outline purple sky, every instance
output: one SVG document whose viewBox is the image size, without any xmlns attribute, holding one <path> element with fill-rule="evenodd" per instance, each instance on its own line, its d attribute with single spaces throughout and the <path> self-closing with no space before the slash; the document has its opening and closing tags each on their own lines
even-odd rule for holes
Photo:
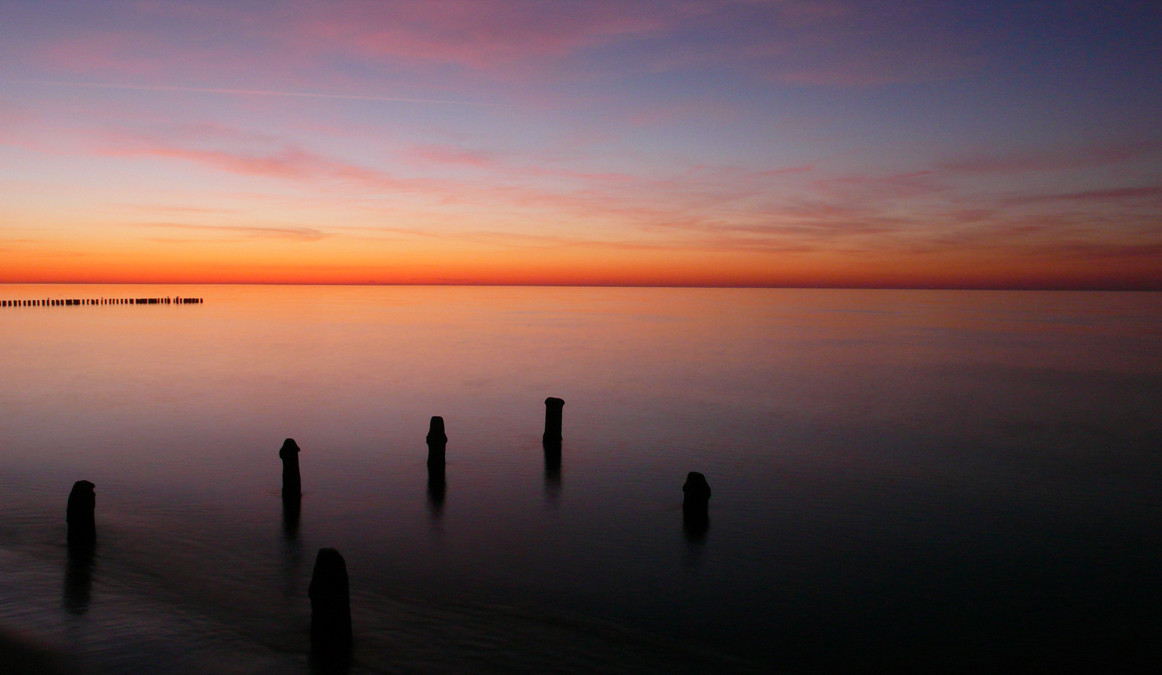
<svg viewBox="0 0 1162 675">
<path fill-rule="evenodd" d="M 0 5 L 0 271 L 0 281 L 199 281 L 618 283 L 1162 288 L 1162 4 L 1155 2 L 498 2 L 6 2 Z"/>
</svg>

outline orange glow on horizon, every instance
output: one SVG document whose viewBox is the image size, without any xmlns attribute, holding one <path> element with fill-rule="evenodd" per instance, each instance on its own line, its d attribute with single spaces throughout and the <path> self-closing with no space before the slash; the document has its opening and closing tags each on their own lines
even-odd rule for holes
<svg viewBox="0 0 1162 675">
<path fill-rule="evenodd" d="M 278 247 L 241 245 L 236 251 L 199 243 L 159 250 L 148 244 L 120 247 L 94 242 L 91 248 L 62 245 L 58 252 L 48 245 L 25 246 L 23 251 L 0 251 L 0 283 L 237 284 L 314 284 L 650 286 L 895 288 L 1092 289 L 1162 290 L 1162 274 L 1149 259 L 1078 264 L 1060 260 L 1010 257 L 1004 260 L 951 252 L 921 255 L 823 252 L 778 253 L 594 246 L 532 250 L 493 249 L 456 242 L 441 247 L 415 244 L 394 249 L 349 243 L 307 253 Z"/>
</svg>

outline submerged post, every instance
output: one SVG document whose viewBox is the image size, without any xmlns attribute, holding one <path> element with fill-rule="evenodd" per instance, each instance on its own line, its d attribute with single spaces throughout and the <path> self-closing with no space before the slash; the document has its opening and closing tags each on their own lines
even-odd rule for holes
<svg viewBox="0 0 1162 675">
<path fill-rule="evenodd" d="M 335 548 L 323 548 L 318 551 L 308 592 L 311 603 L 311 639 L 313 648 L 321 652 L 332 654 L 346 650 L 351 646 L 352 634 L 349 594 L 349 581 L 345 561 Z"/>
<path fill-rule="evenodd" d="M 561 398 L 550 397 L 545 399 L 546 412 L 545 419 L 545 428 L 543 436 L 543 441 L 544 445 L 560 446 L 562 439 L 562 411 L 564 402 Z"/>
<path fill-rule="evenodd" d="M 68 499 L 66 515 L 67 529 L 67 540 L 70 545 L 90 545 L 95 543 L 95 485 L 88 481 L 82 480 L 74 483 Z"/>
<path fill-rule="evenodd" d="M 298 458 L 299 448 L 293 439 L 287 438 L 279 452 L 279 456 L 283 463 L 283 472 L 282 476 L 283 482 L 282 493 L 283 499 L 298 499 L 301 495 L 301 482 Z"/>
<path fill-rule="evenodd" d="M 429 448 L 428 459 L 428 465 L 430 469 L 437 468 L 442 472 L 444 466 L 447 437 L 445 433 L 444 421 L 442 417 L 438 416 L 432 416 L 430 422 L 429 432 L 426 437 L 426 442 Z"/>
<path fill-rule="evenodd" d="M 711 495 L 711 490 L 704 475 L 699 472 L 689 472 L 683 488 L 684 495 L 683 508 L 683 528 L 688 539 L 693 543 L 698 544 L 702 542 L 709 528 L 708 502 Z"/>
</svg>

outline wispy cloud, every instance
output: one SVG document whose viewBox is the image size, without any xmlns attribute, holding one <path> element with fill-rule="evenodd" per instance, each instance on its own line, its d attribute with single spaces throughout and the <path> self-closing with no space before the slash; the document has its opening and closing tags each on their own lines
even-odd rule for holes
<svg viewBox="0 0 1162 675">
<path fill-rule="evenodd" d="M 429 164 L 460 166 L 466 166 L 476 168 L 494 168 L 498 163 L 494 153 L 484 151 L 461 148 L 447 145 L 435 145 L 429 144 L 412 146 L 404 152 L 404 156 L 412 160 Z"/>
<path fill-rule="evenodd" d="M 1 84 L 22 84 L 55 87 L 161 92 L 171 92 L 260 97 L 276 97 L 402 103 L 454 105 L 461 106 L 502 106 L 506 104 L 472 101 L 423 98 L 413 98 L 363 94 L 354 94 L 253 89 L 213 88 L 187 86 L 54 81 L 40 80 L 5 80 Z"/>
<path fill-rule="evenodd" d="M 232 225 L 209 225 L 167 222 L 138 223 L 141 228 L 182 230 L 198 232 L 237 235 L 234 239 L 243 238 L 252 239 L 256 238 L 311 242 L 327 238 L 335 235 L 313 228 L 281 226 L 277 227 Z M 186 241 L 200 241 L 198 240 L 182 240 Z"/>
<path fill-rule="evenodd" d="M 940 169 L 954 172 L 976 174 L 1006 174 L 1027 172 L 1056 171 L 1091 168 L 1114 165 L 1162 156 L 1162 141 L 1145 139 L 1137 141 L 1114 144 L 997 155 L 983 155 L 947 162 L 939 165 Z"/>
<path fill-rule="evenodd" d="M 1010 198 L 1006 201 L 1011 204 L 1027 204 L 1061 202 L 1099 202 L 1103 203 L 1120 202 L 1136 202 L 1146 200 L 1162 201 L 1162 186 L 1139 186 L 1090 190 L 1051 194 L 1024 195 Z"/>
<path fill-rule="evenodd" d="M 430 83 L 468 82 L 453 71 L 507 81 L 558 81 L 562 78 L 620 77 L 627 72 L 666 72 L 717 69 L 754 76 L 756 81 L 805 86 L 866 86 L 955 78 L 980 61 L 982 35 L 965 35 L 954 12 L 937 12 L 907 3 L 787 0 L 651 0 L 629 3 L 606 0 L 447 0 L 435 3 L 424 0 L 354 1 L 318 6 L 300 2 L 257 7 L 246 3 L 213 4 L 190 11 L 183 3 L 106 2 L 30 43 L 28 36 L 16 35 L 12 56 L 61 72 L 91 76 L 120 74 L 138 80 L 130 84 L 96 84 L 145 90 L 458 104 L 477 102 L 365 91 L 347 92 L 304 91 L 265 87 L 197 87 L 208 71 L 236 75 L 239 63 L 249 64 L 280 81 L 293 81 L 306 72 L 318 81 L 326 74 L 340 75 L 345 83 L 363 84 L 380 78 L 351 76 L 368 65 L 392 74 L 419 68 Z M 911 23 L 913 30 L 897 31 L 899 22 Z"/>
</svg>

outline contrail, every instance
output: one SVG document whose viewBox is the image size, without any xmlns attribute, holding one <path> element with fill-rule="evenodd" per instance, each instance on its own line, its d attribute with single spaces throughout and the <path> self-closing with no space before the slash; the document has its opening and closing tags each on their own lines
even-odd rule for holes
<svg viewBox="0 0 1162 675">
<path fill-rule="evenodd" d="M 396 97 L 365 95 L 242 89 L 185 87 L 179 86 L 122 84 L 27 80 L 5 80 L 9 84 L 26 84 L 48 86 L 100 89 L 113 89 L 164 92 L 180 92 L 225 95 L 241 95 L 365 101 L 376 102 L 393 102 L 423 104 L 436 104 L 466 106 L 501 107 L 509 107 L 507 104 L 451 100 Z"/>
</svg>

